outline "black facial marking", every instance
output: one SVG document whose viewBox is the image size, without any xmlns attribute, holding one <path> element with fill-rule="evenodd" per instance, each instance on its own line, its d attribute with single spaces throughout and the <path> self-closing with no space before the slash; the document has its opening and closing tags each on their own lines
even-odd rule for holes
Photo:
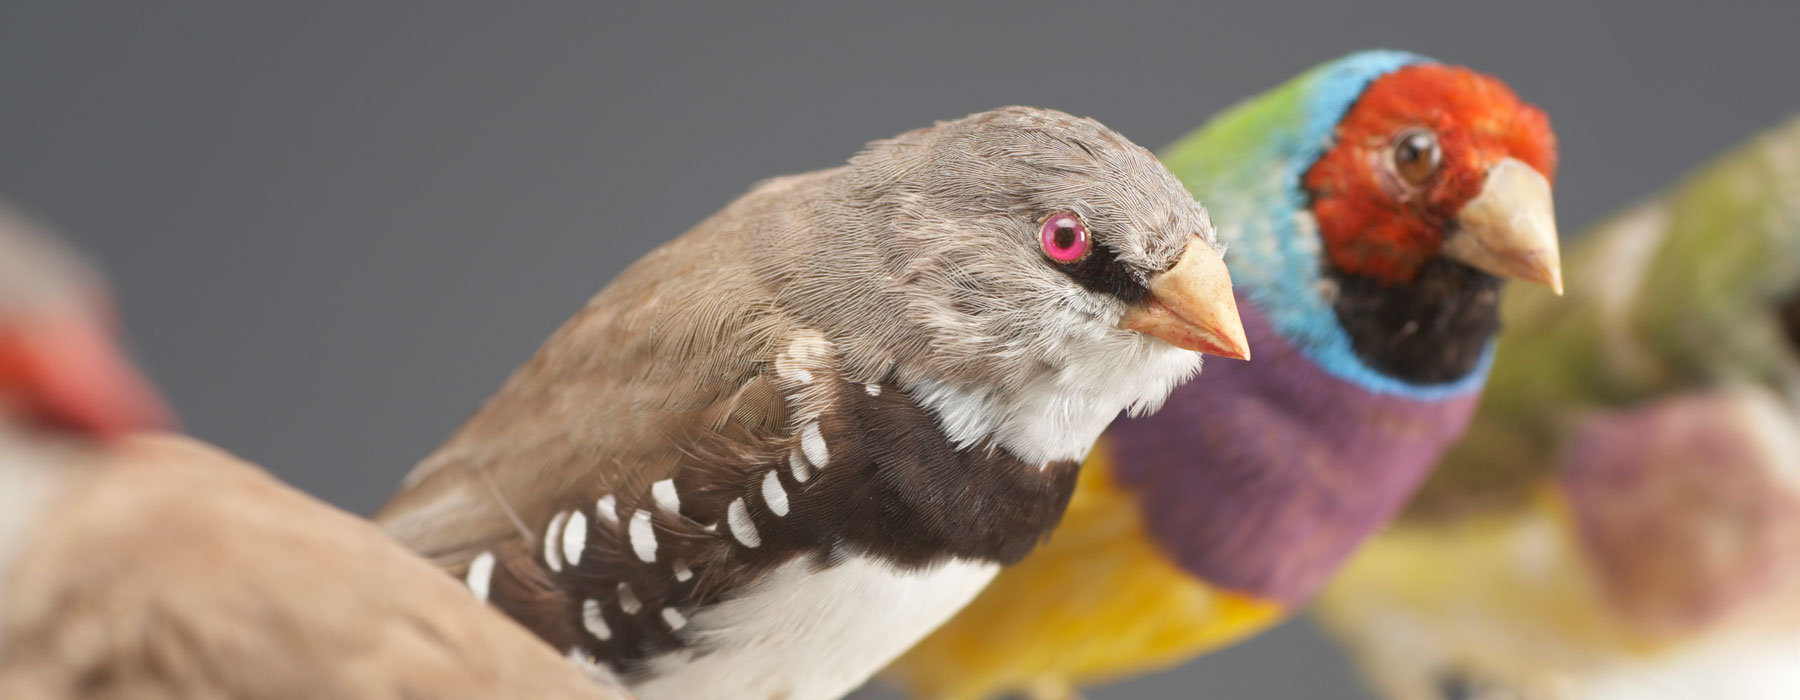
<svg viewBox="0 0 1800 700">
<path fill-rule="evenodd" d="M 1439 700 L 1472 700 L 1477 696 L 1476 684 L 1466 675 L 1459 672 L 1451 671 L 1439 675 L 1436 680 Z"/>
<path fill-rule="evenodd" d="M 1096 242 L 1088 255 L 1081 260 L 1072 264 L 1054 264 L 1078 284 L 1089 291 L 1110 295 L 1128 304 L 1138 303 L 1148 296 L 1149 291 L 1117 258 L 1116 254 L 1107 246 Z"/>
<path fill-rule="evenodd" d="M 1389 285 L 1370 278 L 1350 275 L 1326 263 L 1326 276 L 1339 284 L 1339 295 L 1333 307 L 1339 321 L 1349 335 L 1356 354 L 1372 368 L 1399 379 L 1418 384 L 1441 384 L 1463 378 L 1475 369 L 1485 347 L 1498 329 L 1499 278 L 1447 259 L 1433 258 L 1422 266 L 1412 283 Z"/>
<path fill-rule="evenodd" d="M 1800 353 L 1800 291 L 1789 296 L 1787 300 L 1778 306 L 1778 318 L 1785 337 L 1794 352 Z"/>
</svg>

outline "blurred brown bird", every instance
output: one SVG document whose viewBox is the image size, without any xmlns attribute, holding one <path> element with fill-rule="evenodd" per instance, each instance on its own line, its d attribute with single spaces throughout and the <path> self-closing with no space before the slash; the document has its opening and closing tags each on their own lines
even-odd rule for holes
<svg viewBox="0 0 1800 700">
<path fill-rule="evenodd" d="M 177 435 L 132 433 L 168 425 L 170 413 L 116 347 L 107 298 L 97 275 L 54 241 L 0 211 L 0 699 L 27 700 L 54 698 L 627 698 L 627 693 L 587 677 L 580 669 L 365 521 L 306 496 L 252 466 L 205 444 Z"/>
</svg>

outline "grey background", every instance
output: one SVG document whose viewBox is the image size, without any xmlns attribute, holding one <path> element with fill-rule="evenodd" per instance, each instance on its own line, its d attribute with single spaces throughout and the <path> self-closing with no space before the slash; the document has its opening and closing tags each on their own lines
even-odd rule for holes
<svg viewBox="0 0 1800 700">
<path fill-rule="evenodd" d="M 1402 47 L 1499 75 L 1550 113 L 1563 145 L 1557 193 L 1561 226 L 1570 233 L 1800 106 L 1793 45 L 1800 4 L 1770 2 L 1766 12 L 1675 4 L 1380 3 L 1131 9 L 1040 2 L 873 10 L 822 5 L 806 9 L 597 7 L 587 3 L 496 3 L 482 10 L 439 3 L 290 3 L 283 7 L 230 4 L 9 2 L 0 7 L 0 195 L 55 225 L 104 262 L 114 277 L 138 355 L 177 405 L 189 429 L 342 506 L 365 513 L 563 319 L 630 261 L 701 219 L 761 177 L 834 165 L 867 140 L 1002 104 L 1034 104 L 1096 117 L 1151 148 L 1166 144 L 1223 106 L 1354 48 Z M 1346 664 L 1303 621 L 1171 672 L 1094 690 L 1095 698 L 1361 698 Z"/>
</svg>

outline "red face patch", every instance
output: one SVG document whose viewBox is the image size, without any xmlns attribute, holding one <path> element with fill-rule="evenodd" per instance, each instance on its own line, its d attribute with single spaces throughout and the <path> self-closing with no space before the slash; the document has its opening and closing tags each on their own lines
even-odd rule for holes
<svg viewBox="0 0 1800 700">
<path fill-rule="evenodd" d="M 1338 270 L 1395 284 L 1411 281 L 1422 264 L 1437 255 L 1449 227 L 1464 204 L 1481 191 L 1488 168 L 1509 157 L 1523 162 L 1553 181 L 1556 162 L 1555 139 L 1544 112 L 1520 100 L 1502 81 L 1461 67 L 1425 63 L 1402 68 L 1373 81 L 1337 126 L 1334 144 L 1303 176 L 1328 257 Z"/>
<path fill-rule="evenodd" d="M 116 346 L 109 319 L 84 306 L 73 305 L 35 314 L 18 314 L 0 320 L 0 418 L 22 418 L 60 429 L 72 430 L 103 438 L 172 425 L 172 416 L 150 383 L 141 376 Z"/>
</svg>

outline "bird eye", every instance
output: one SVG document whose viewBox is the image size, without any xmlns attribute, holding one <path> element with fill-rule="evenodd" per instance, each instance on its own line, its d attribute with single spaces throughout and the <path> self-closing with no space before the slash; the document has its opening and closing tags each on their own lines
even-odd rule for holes
<svg viewBox="0 0 1800 700">
<path fill-rule="evenodd" d="M 1800 294 L 1795 294 L 1780 304 L 1777 310 L 1779 322 L 1782 328 L 1783 333 L 1794 352 L 1800 352 Z"/>
<path fill-rule="evenodd" d="M 1401 134 L 1395 141 L 1393 147 L 1393 162 L 1396 173 L 1407 182 L 1414 185 L 1421 185 L 1436 172 L 1441 161 L 1441 150 L 1437 136 L 1433 132 L 1423 129 L 1414 129 Z"/>
<path fill-rule="evenodd" d="M 1448 671 L 1439 673 L 1436 677 L 1438 700 L 1473 700 L 1478 697 L 1478 686 L 1471 678 L 1460 672 Z"/>
<path fill-rule="evenodd" d="M 1068 212 L 1057 212 L 1046 218 L 1041 225 L 1040 240 L 1043 251 L 1051 259 L 1061 263 L 1070 263 L 1082 259 L 1087 253 L 1090 247 L 1090 234 L 1085 224 L 1078 215 Z"/>
</svg>

